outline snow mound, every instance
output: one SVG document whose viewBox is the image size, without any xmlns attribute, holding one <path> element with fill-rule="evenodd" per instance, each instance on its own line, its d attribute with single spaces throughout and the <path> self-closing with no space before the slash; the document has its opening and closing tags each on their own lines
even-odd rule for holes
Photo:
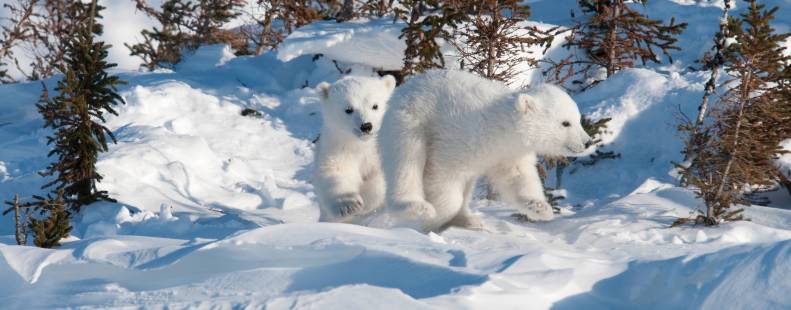
<svg viewBox="0 0 791 310">
<path fill-rule="evenodd" d="M 403 47 L 398 26 L 387 19 L 358 20 L 348 23 L 321 21 L 301 28 L 286 39 L 280 49 L 255 57 L 234 57 L 226 46 L 208 46 L 190 55 L 172 71 L 120 74 L 129 84 L 119 89 L 126 102 L 107 124 L 119 140 L 99 159 L 100 186 L 120 202 L 100 202 L 74 216 L 72 236 L 56 249 L 14 246 L 12 217 L 0 217 L 0 299 L 7 308 L 287 308 L 396 309 L 700 308 L 789 308 L 791 237 L 791 198 L 782 190 L 772 194 L 773 207 L 749 206 L 744 212 L 752 221 L 726 223 L 716 227 L 669 227 L 675 219 L 693 214 L 704 206 L 691 190 L 680 188 L 671 173 L 682 146 L 676 130 L 680 115 L 694 115 L 709 73 L 687 69 L 706 50 L 717 27 L 721 2 L 651 1 L 646 7 L 656 19 L 677 16 L 691 25 L 679 41 L 682 48 L 675 62 L 622 71 L 575 97 L 583 112 L 596 118 L 612 118 L 601 151 L 621 154 L 617 159 L 580 158 L 564 171 L 561 190 L 567 197 L 556 220 L 543 223 L 524 222 L 512 217 L 514 207 L 475 194 L 470 207 L 485 223 L 486 231 L 454 229 L 426 236 L 410 229 L 383 230 L 352 225 L 317 223 L 318 209 L 310 183 L 313 149 L 321 124 L 316 84 L 338 80 L 349 67 L 354 75 L 374 75 L 376 69 L 399 69 Z M 39 83 L 0 85 L 0 168 L 0 200 L 46 193 L 39 187 L 49 180 L 37 173 L 48 165 L 46 138 L 49 134 L 34 106 L 42 88 Z M 568 11 L 578 5 L 574 1 L 532 1 L 535 26 L 571 26 Z M 524 74 L 516 87 L 543 80 L 537 69 Z M 789 29 L 789 14 L 778 14 L 777 29 Z M 791 158 L 787 155 L 776 161 L 781 169 L 791 169 Z M 556 44 L 547 57 L 563 57 L 566 50 Z M 252 109 L 259 113 L 242 117 L 242 109 Z M 44 81 L 51 90 L 56 80 Z"/>
<path fill-rule="evenodd" d="M 64 249 L 50 250 L 26 247 L 0 246 L 6 264 L 0 263 L 0 274 L 18 274 L 6 277 L 0 297 L 13 299 L 8 305 L 18 308 L 34 292 L 28 289 L 32 285 L 39 293 L 47 291 L 55 295 L 66 289 L 81 293 L 57 298 L 36 298 L 29 307 L 48 307 L 59 304 L 86 305 L 98 299 L 112 301 L 105 306 L 139 304 L 144 306 L 212 301 L 216 305 L 224 305 L 224 298 L 236 300 L 241 297 L 250 301 L 273 299 L 278 296 L 292 296 L 304 302 L 303 294 L 337 288 L 342 292 L 379 291 L 370 287 L 398 289 L 384 290 L 391 301 L 431 297 L 450 293 L 458 287 L 477 284 L 486 280 L 486 276 L 446 264 L 456 256 L 452 246 L 436 244 L 426 236 L 413 231 L 382 231 L 338 224 L 283 224 L 248 231 L 237 236 L 216 242 L 191 241 L 133 236 L 121 236 L 71 242 Z M 331 305 L 337 294 L 323 294 L 319 298 Z M 206 288 L 221 288 L 226 292 L 218 296 Z M 35 258 L 34 263 L 23 262 L 13 257 Z M 45 278 L 38 278 L 46 266 Z M 22 250 L 35 252 L 26 255 Z"/>
<path fill-rule="evenodd" d="M 202 46 L 190 54 L 184 56 L 184 60 L 176 65 L 177 69 L 182 72 L 201 71 L 209 70 L 215 68 L 224 64 L 236 57 L 230 46 L 219 44 L 217 45 Z"/>
<path fill-rule="evenodd" d="M 703 87 L 703 78 L 696 75 L 684 76 L 677 74 L 664 75 L 648 69 L 626 69 L 617 73 L 609 79 L 574 97 L 580 108 L 582 113 L 594 119 L 611 118 L 602 139 L 604 145 L 599 151 L 621 154 L 618 159 L 601 159 L 593 165 L 576 164 L 572 168 L 566 169 L 567 173 L 563 180 L 562 187 L 569 190 L 569 204 L 583 204 L 594 201 L 606 203 L 629 194 L 647 180 L 652 179 L 666 183 L 675 182 L 669 173 L 673 168 L 671 162 L 680 160 L 681 141 L 676 130 L 679 119 L 680 112 L 690 115 L 694 113 Z M 609 185 L 603 186 L 597 182 L 590 181 L 596 179 Z M 551 178 L 548 184 L 554 184 L 555 178 Z"/>
<path fill-rule="evenodd" d="M 332 21 L 317 22 L 298 29 L 287 37 L 278 47 L 277 57 L 281 60 L 288 61 L 303 55 L 322 54 L 328 58 L 347 63 L 364 65 L 385 70 L 399 70 L 403 65 L 403 53 L 406 47 L 404 41 L 399 38 L 404 23 L 394 23 L 390 17 L 380 19 L 357 19 L 349 22 L 339 23 Z"/>
<path fill-rule="evenodd" d="M 587 309 L 663 308 L 684 309 L 778 309 L 791 307 L 791 303 L 786 296 L 790 287 L 788 280 L 791 275 L 791 264 L 787 263 L 791 257 L 791 240 L 766 245 L 739 247 L 691 258 L 683 257 L 657 261 L 641 261 L 630 263 L 626 271 L 616 276 L 597 283 L 590 292 L 570 297 L 555 304 L 555 309 L 577 309 L 584 304 Z M 760 292 L 760 298 L 749 298 L 744 294 L 751 291 Z"/>
<path fill-rule="evenodd" d="M 247 210 L 271 207 L 284 207 L 276 201 L 292 195 L 301 195 L 303 203 L 286 207 L 299 207 L 309 204 L 309 198 L 288 188 L 308 189 L 308 184 L 292 182 L 297 170 L 312 161 L 312 148 L 306 141 L 293 138 L 273 118 L 255 118 L 242 116 L 240 107 L 223 97 L 209 94 L 178 81 L 165 81 L 157 85 L 137 86 L 124 94 L 127 103 L 119 108 L 119 117 L 109 118 L 107 125 L 114 131 L 118 141 L 96 166 L 105 179 L 100 186 L 121 202 L 151 211 L 158 211 L 161 204 L 172 204 L 176 212 L 188 210 L 192 211 L 230 207 Z"/>
</svg>

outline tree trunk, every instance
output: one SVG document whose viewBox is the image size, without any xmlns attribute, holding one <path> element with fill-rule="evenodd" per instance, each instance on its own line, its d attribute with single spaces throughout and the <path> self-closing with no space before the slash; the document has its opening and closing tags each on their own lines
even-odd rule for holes
<svg viewBox="0 0 791 310">
<path fill-rule="evenodd" d="M 271 25 L 272 23 L 272 19 L 271 14 L 266 14 L 268 15 L 264 18 L 262 31 L 259 36 L 260 41 L 256 47 L 255 55 L 260 55 L 262 54 L 267 43 L 266 41 L 272 39 L 271 33 L 272 31 Z M 274 47 L 274 44 L 270 45 Z"/>
<path fill-rule="evenodd" d="M 487 67 L 486 74 L 488 78 L 494 78 L 495 76 L 495 65 L 497 60 L 496 57 L 496 47 L 494 42 L 490 41 L 489 43 L 488 41 L 489 47 L 487 53 L 487 61 Z M 494 41 L 497 38 L 493 38 Z"/>
<path fill-rule="evenodd" d="M 90 35 L 93 36 L 93 31 L 96 14 L 96 10 L 97 0 L 93 0 L 91 3 L 90 11 L 89 22 L 88 30 Z"/>
<path fill-rule="evenodd" d="M 491 36 L 489 42 L 487 42 L 488 46 L 487 57 L 487 64 L 486 73 L 487 77 L 491 78 L 495 78 L 495 68 L 497 60 L 497 42 L 498 38 L 497 35 L 497 31 L 490 32 Z M 492 21 L 493 29 L 499 29 L 496 25 L 498 25 L 499 9 L 495 2 L 491 17 Z"/>
<path fill-rule="evenodd" d="M 733 148 L 731 152 L 728 156 L 728 161 L 722 175 L 721 182 L 718 187 L 714 199 L 715 203 L 719 201 L 729 177 L 730 171 L 737 154 L 737 147 L 739 143 L 741 129 L 743 121 L 744 108 L 750 97 L 751 90 L 746 85 L 753 79 L 749 71 L 744 79 L 741 80 L 742 86 L 740 97 L 739 108 L 737 116 L 737 121 L 734 130 L 734 136 L 732 146 Z M 712 203 L 707 206 L 707 216 L 710 218 L 714 218 L 715 207 Z M 748 61 L 747 68 L 751 67 L 752 61 Z M 719 206 L 721 209 L 729 206 Z"/>
<path fill-rule="evenodd" d="M 621 1 L 614 1 L 610 9 L 611 13 L 610 27 L 608 35 L 609 49 L 608 47 L 607 54 L 608 60 L 606 69 L 607 71 L 607 79 L 614 74 L 616 70 L 616 64 L 615 66 L 616 58 L 617 30 L 617 19 L 619 18 Z"/>
<path fill-rule="evenodd" d="M 15 215 L 15 235 L 16 241 L 18 245 L 26 245 L 26 231 L 23 223 L 21 223 L 20 202 L 19 195 L 17 194 L 14 199 L 13 204 Z"/>
<path fill-rule="evenodd" d="M 723 61 L 723 55 L 722 53 L 726 43 L 727 37 L 727 23 L 730 6 L 730 0 L 725 0 L 724 3 L 725 6 L 723 12 L 720 22 L 720 36 L 716 42 L 714 59 L 712 60 L 714 65 L 712 69 L 711 75 L 705 86 L 702 101 L 698 109 L 698 114 L 690 134 L 689 144 L 687 148 L 689 150 L 691 145 L 698 142 L 697 140 L 700 128 L 705 118 L 709 103 L 709 98 L 715 89 L 720 67 Z M 690 154 L 686 153 L 685 156 L 685 161 L 690 159 Z"/>
</svg>

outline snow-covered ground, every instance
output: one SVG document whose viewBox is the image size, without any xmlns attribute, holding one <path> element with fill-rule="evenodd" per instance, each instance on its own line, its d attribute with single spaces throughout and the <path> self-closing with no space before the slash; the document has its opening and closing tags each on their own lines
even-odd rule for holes
<svg viewBox="0 0 791 310">
<path fill-rule="evenodd" d="M 680 113 L 694 114 L 708 73 L 688 70 L 708 47 L 720 13 L 717 2 L 651 0 L 646 10 L 661 19 L 672 15 L 691 24 L 679 42 L 685 51 L 675 54 L 676 63 L 627 70 L 575 97 L 582 111 L 595 117 L 612 117 L 602 150 L 620 153 L 620 158 L 603 160 L 592 166 L 576 165 L 567 168 L 562 183 L 568 195 L 560 217 L 547 223 L 523 223 L 511 217 L 514 208 L 478 197 L 471 207 L 485 219 L 486 232 L 452 229 L 428 236 L 408 229 L 383 230 L 343 224 L 317 223 L 318 211 L 310 181 L 314 145 L 321 121 L 315 86 L 322 81 L 334 81 L 341 76 L 332 60 L 360 75 L 373 75 L 372 67 L 390 69 L 400 61 L 398 33 L 389 22 L 377 20 L 341 24 L 322 22 L 307 26 L 287 39 L 279 51 L 260 56 L 234 58 L 224 46 L 205 47 L 172 72 L 145 73 L 121 72 L 129 84 L 121 89 L 127 103 L 107 123 L 119 140 L 97 164 L 105 180 L 99 185 L 120 202 L 93 205 L 75 218 L 73 236 L 62 247 L 52 250 L 15 246 L 11 217 L 0 217 L 0 308 L 81 307 L 335 309 L 611 309 L 615 308 L 714 309 L 781 309 L 791 307 L 791 198 L 783 190 L 771 193 L 771 207 L 750 206 L 745 210 L 751 221 L 728 223 L 715 228 L 692 227 L 668 228 L 673 221 L 702 207 L 691 191 L 675 186 L 671 161 L 680 159 L 681 142 L 675 129 Z M 44 125 L 34 107 L 41 84 L 0 85 L 0 199 L 39 194 L 46 179 L 36 174 L 49 163 Z M 568 13 L 576 1 L 541 1 L 533 3 L 533 21 L 569 26 Z M 775 26 L 782 31 L 791 30 L 791 2 L 769 1 L 782 6 Z M 261 117 L 240 116 L 245 107 L 261 111 Z M 541 76 L 533 72 L 524 79 L 532 83 Z M 777 163 L 791 167 L 789 156 Z M 564 53 L 558 46 L 547 57 Z M 56 80 L 46 81 L 51 90 Z"/>
</svg>

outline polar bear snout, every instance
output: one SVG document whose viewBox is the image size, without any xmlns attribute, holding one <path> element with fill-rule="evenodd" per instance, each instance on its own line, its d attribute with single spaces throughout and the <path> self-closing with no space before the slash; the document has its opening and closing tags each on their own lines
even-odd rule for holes
<svg viewBox="0 0 791 310">
<path fill-rule="evenodd" d="M 371 122 L 364 122 L 360 127 L 360 131 L 364 134 L 369 134 L 372 132 L 373 128 L 373 126 Z"/>
<path fill-rule="evenodd" d="M 570 143 L 566 145 L 567 150 L 572 153 L 575 154 L 584 152 L 589 147 L 593 144 L 593 140 L 588 134 L 583 131 L 580 135 L 579 142 L 575 143 Z"/>
<path fill-rule="evenodd" d="M 593 139 L 589 138 L 588 139 L 584 144 L 584 146 L 586 149 L 593 145 L 594 143 Z"/>
<path fill-rule="evenodd" d="M 586 148 L 582 145 L 576 144 L 572 144 L 574 145 L 567 145 L 566 148 L 571 154 L 575 154 L 583 152 Z"/>
</svg>

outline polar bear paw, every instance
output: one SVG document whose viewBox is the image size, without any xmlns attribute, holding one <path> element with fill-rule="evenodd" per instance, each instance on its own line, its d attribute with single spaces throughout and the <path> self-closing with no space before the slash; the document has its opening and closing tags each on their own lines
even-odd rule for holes
<svg viewBox="0 0 791 310">
<path fill-rule="evenodd" d="M 350 194 L 346 194 L 339 196 L 333 205 L 333 210 L 336 216 L 342 218 L 347 217 L 361 213 L 364 209 L 362 197 L 359 194 L 354 193 Z"/>
<path fill-rule="evenodd" d="M 407 218 L 418 219 L 422 220 L 429 219 L 433 218 L 437 216 L 437 212 L 433 205 L 425 201 L 409 201 L 405 202 L 399 203 L 396 209 Z"/>
<path fill-rule="evenodd" d="M 548 221 L 554 219 L 554 213 L 553 209 L 551 205 L 545 201 L 535 200 L 529 200 L 523 204 L 521 209 L 517 216 L 521 217 L 525 217 L 531 221 Z"/>
<path fill-rule="evenodd" d="M 483 220 L 479 217 L 473 214 L 460 214 L 457 216 L 446 225 L 451 227 L 457 227 L 477 231 L 485 231 L 485 226 Z"/>
</svg>

